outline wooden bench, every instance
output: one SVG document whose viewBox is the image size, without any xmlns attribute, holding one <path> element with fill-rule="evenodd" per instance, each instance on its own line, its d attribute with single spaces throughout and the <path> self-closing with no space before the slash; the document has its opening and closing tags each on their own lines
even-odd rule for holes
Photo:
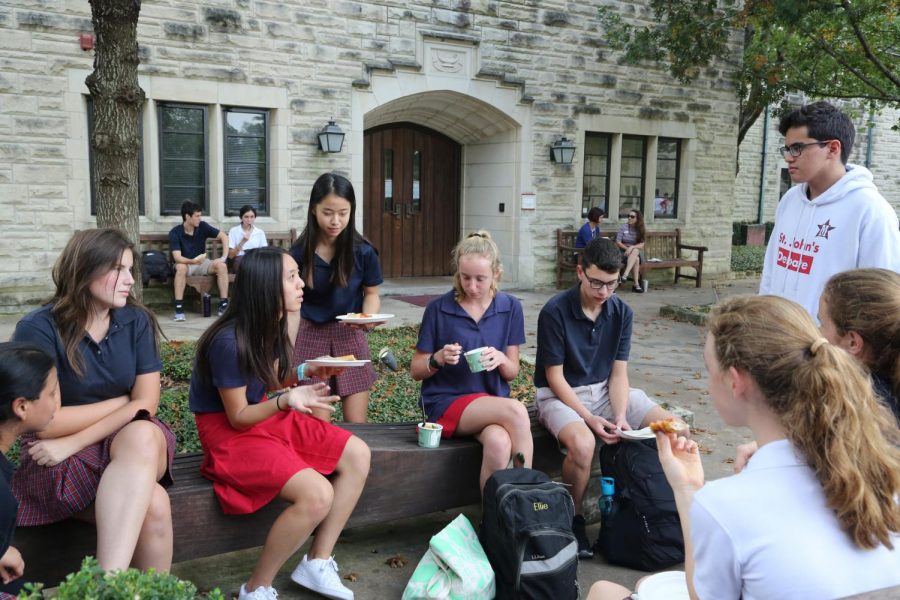
<svg viewBox="0 0 900 600">
<path fill-rule="evenodd" d="M 372 424 L 345 424 L 339 424 L 366 441 L 372 452 L 370 473 L 365 488 L 349 521 L 348 528 L 389 521 L 469 505 L 480 501 L 479 478 L 482 451 L 480 444 L 471 439 L 442 440 L 439 449 L 425 449 L 418 447 L 414 423 Z M 172 506 L 175 562 L 215 555 L 240 549 L 261 546 L 273 521 L 287 505 L 279 499 L 251 515 L 227 516 L 222 513 L 210 482 L 198 473 L 203 454 L 195 453 L 176 456 L 174 468 L 175 485 L 169 490 Z M 70 519 L 60 523 L 36 527 L 21 527 L 16 530 L 14 544 L 24 556 L 28 581 L 41 581 L 51 586 L 78 568 L 83 557 L 96 552 L 96 536 L 92 525 Z M 534 467 L 556 478 L 560 475 L 563 456 L 559 451 L 556 440 L 539 424 L 532 408 L 532 432 L 534 440 Z"/>
<path fill-rule="evenodd" d="M 644 259 L 640 266 L 641 274 L 654 269 L 675 268 L 675 284 L 682 278 L 694 280 L 698 289 L 702 284 L 703 254 L 709 249 L 704 246 L 690 245 L 681 243 L 681 229 L 670 231 L 647 231 L 643 253 Z M 557 229 L 556 283 L 557 289 L 564 287 L 567 273 L 574 272 L 582 250 L 574 246 L 578 231 L 573 229 Z M 695 275 L 681 274 L 681 268 L 689 267 L 695 269 Z M 603 231 L 602 235 L 614 240 L 617 231 Z M 696 258 L 689 258 L 683 255 L 684 250 L 696 251 Z"/>
<path fill-rule="evenodd" d="M 167 256 L 171 267 L 172 263 L 168 233 L 140 233 L 140 240 L 141 251 L 155 250 L 161 252 Z M 208 275 L 194 275 L 186 278 L 186 285 L 196 290 L 201 297 L 211 291 L 216 283 L 216 275 L 210 274 Z M 286 232 L 266 232 L 266 236 L 270 246 L 279 246 L 288 250 L 297 238 L 296 228 L 292 228 Z M 213 238 L 206 241 L 207 257 L 213 260 L 222 257 L 222 248 L 218 240 Z M 234 282 L 234 274 L 229 273 L 229 283 Z M 170 278 L 169 283 L 174 283 L 174 275 Z"/>
</svg>

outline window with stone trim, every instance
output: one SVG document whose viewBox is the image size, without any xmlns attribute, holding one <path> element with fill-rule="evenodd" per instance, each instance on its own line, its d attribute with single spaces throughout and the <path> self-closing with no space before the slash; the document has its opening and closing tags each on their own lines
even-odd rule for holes
<svg viewBox="0 0 900 600">
<path fill-rule="evenodd" d="M 674 138 L 663 138 L 658 138 L 656 164 L 656 180 L 654 202 L 654 218 L 659 219 L 676 218 L 678 210 L 678 198 L 681 145 L 681 141 Z"/>
<path fill-rule="evenodd" d="M 268 182 L 268 130 L 269 114 L 267 110 L 240 108 L 223 108 L 224 134 L 224 210 L 226 216 L 237 216 L 242 205 L 250 205 L 256 208 L 258 215 L 269 215 Z"/>
<path fill-rule="evenodd" d="M 611 135 L 606 133 L 587 132 L 585 136 L 583 185 L 581 216 L 585 220 L 590 209 L 595 206 L 601 208 L 607 215 L 609 211 L 609 188 Z"/>
<path fill-rule="evenodd" d="M 203 105 L 168 103 L 159 102 L 158 107 L 160 193 L 160 211 L 162 215 L 180 215 L 180 208 L 183 202 L 189 200 L 199 205 L 204 212 L 208 212 L 208 155 L 207 132 L 207 107 Z"/>
<path fill-rule="evenodd" d="M 630 210 L 639 210 L 643 212 L 642 201 L 644 193 L 644 187 L 646 156 L 646 137 L 624 135 L 622 139 L 619 205 L 619 218 L 626 218 Z"/>
<path fill-rule="evenodd" d="M 88 142 L 89 179 L 90 191 L 90 209 L 92 217 L 97 215 L 96 206 L 96 183 L 94 178 L 95 156 L 94 150 L 90 141 L 93 136 L 94 128 L 94 118 L 93 101 L 90 96 L 86 96 L 87 104 Z M 138 150 L 138 205 L 139 215 L 145 215 L 144 194 L 144 165 L 142 148 L 143 144 L 143 124 L 141 118 L 138 121 L 138 138 L 140 146 Z"/>
</svg>

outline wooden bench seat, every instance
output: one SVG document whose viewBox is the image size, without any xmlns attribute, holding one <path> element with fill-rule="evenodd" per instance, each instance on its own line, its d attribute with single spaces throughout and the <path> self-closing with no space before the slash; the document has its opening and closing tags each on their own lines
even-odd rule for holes
<svg viewBox="0 0 900 600">
<path fill-rule="evenodd" d="M 709 249 L 704 246 L 690 245 L 681 243 L 681 229 L 670 231 L 647 231 L 643 253 L 644 261 L 640 265 L 641 274 L 654 269 L 675 268 L 675 284 L 682 278 L 694 280 L 697 288 L 702 286 L 703 254 Z M 557 229 L 556 284 L 558 289 L 564 287 L 569 273 L 574 273 L 582 249 L 574 247 L 578 231 L 574 229 Z M 617 231 L 603 231 L 602 235 L 614 240 Z M 696 258 L 689 258 L 683 254 L 684 249 L 697 252 Z M 681 269 L 686 267 L 693 268 L 696 275 L 682 274 Z"/>
<path fill-rule="evenodd" d="M 163 253 L 167 256 L 171 268 L 172 262 L 169 245 L 169 235 L 165 233 L 140 233 L 140 240 L 141 251 L 155 250 Z M 186 286 L 195 289 L 201 297 L 211 291 L 216 284 L 216 275 L 211 274 L 207 275 L 197 275 L 186 277 Z M 287 232 L 266 232 L 266 236 L 270 246 L 279 246 L 288 250 L 297 238 L 296 228 L 292 228 Z M 217 239 L 207 239 L 207 257 L 213 260 L 222 257 L 222 250 L 221 245 Z M 174 281 L 174 270 L 172 275 L 166 285 L 171 285 Z M 229 282 L 234 282 L 234 274 L 229 273 Z"/>
<path fill-rule="evenodd" d="M 348 528 L 384 522 L 472 504 L 481 501 L 478 483 L 481 461 L 481 446 L 471 438 L 442 440 L 438 449 L 419 448 L 414 423 L 372 424 L 345 424 L 341 425 L 363 439 L 372 450 L 371 468 L 367 483 L 348 524 Z M 198 473 L 203 454 L 195 453 L 176 456 L 174 471 L 175 485 L 169 490 L 172 506 L 174 538 L 174 561 L 178 562 L 262 545 L 271 524 L 286 505 L 279 499 L 251 515 L 227 516 L 222 513 L 210 482 Z M 93 526 L 70 519 L 60 523 L 36 527 L 21 527 L 16 530 L 14 544 L 25 558 L 27 579 L 54 585 L 68 573 L 76 570 L 84 556 L 95 552 L 96 540 Z M 559 476 L 563 457 L 554 438 L 538 423 L 532 407 L 532 432 L 534 440 L 534 467 L 554 477 Z"/>
</svg>

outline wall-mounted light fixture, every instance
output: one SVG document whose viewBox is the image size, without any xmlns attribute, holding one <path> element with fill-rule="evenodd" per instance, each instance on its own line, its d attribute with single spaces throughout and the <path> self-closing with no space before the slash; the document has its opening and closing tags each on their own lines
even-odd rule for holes
<svg viewBox="0 0 900 600">
<path fill-rule="evenodd" d="M 574 142 L 565 137 L 561 137 L 551 145 L 551 160 L 559 164 L 571 164 L 574 158 L 576 147 Z"/>
<path fill-rule="evenodd" d="M 328 122 L 318 135 L 319 146 L 321 151 L 329 153 L 337 153 L 341 151 L 345 135 L 342 129 L 337 125 L 333 119 Z"/>
</svg>

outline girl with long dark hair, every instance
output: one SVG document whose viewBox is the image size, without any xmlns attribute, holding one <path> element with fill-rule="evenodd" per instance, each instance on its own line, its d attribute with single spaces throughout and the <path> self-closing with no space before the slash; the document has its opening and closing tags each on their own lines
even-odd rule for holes
<svg viewBox="0 0 900 600">
<path fill-rule="evenodd" d="M 641 259 L 640 252 L 644 247 L 646 232 L 643 215 L 639 209 L 631 209 L 628 214 L 628 220 L 621 227 L 616 236 L 615 244 L 623 251 L 625 267 L 621 277 L 622 282 L 626 281 L 630 271 L 634 270 L 633 280 L 634 282 L 633 291 L 640 293 L 644 291 L 640 277 L 640 263 Z"/>
<path fill-rule="evenodd" d="M 366 333 L 375 325 L 341 324 L 335 317 L 349 313 L 377 314 L 380 307 L 379 286 L 383 281 L 377 250 L 355 230 L 356 201 L 354 190 L 349 180 L 335 173 L 325 173 L 317 179 L 311 191 L 306 227 L 291 250 L 291 254 L 300 266 L 307 290 L 293 352 L 292 364 L 296 365 L 316 357 L 353 355 L 357 359 L 369 359 L 370 355 Z M 369 398 L 369 389 L 376 377 L 373 365 L 368 364 L 363 368 L 349 369 L 329 382 L 333 391 L 341 397 L 344 421 L 365 423 Z M 324 419 L 328 414 L 317 410 L 316 414 Z"/>
<path fill-rule="evenodd" d="M 250 514 L 277 498 L 290 503 L 271 528 L 255 568 L 240 591 L 240 600 L 274 600 L 277 594 L 271 584 L 279 569 L 316 529 L 313 545 L 290 576 L 296 583 L 330 597 L 353 599 L 353 593 L 343 585 L 331 552 L 362 491 L 369 469 L 370 451 L 364 442 L 347 431 L 311 415 L 316 410 L 329 413 L 338 399 L 323 382 L 285 389 L 267 398 L 266 391 L 280 388 L 290 378 L 290 344 L 287 332 L 287 315 L 301 310 L 304 285 L 296 262 L 285 250 L 270 246 L 247 252 L 234 282 L 232 297 L 226 312 L 204 333 L 198 343 L 189 400 L 205 455 L 201 471 L 212 483 L 225 514 Z M 309 375 L 327 379 L 332 373 L 303 363 L 297 371 L 301 380 Z"/>
</svg>

